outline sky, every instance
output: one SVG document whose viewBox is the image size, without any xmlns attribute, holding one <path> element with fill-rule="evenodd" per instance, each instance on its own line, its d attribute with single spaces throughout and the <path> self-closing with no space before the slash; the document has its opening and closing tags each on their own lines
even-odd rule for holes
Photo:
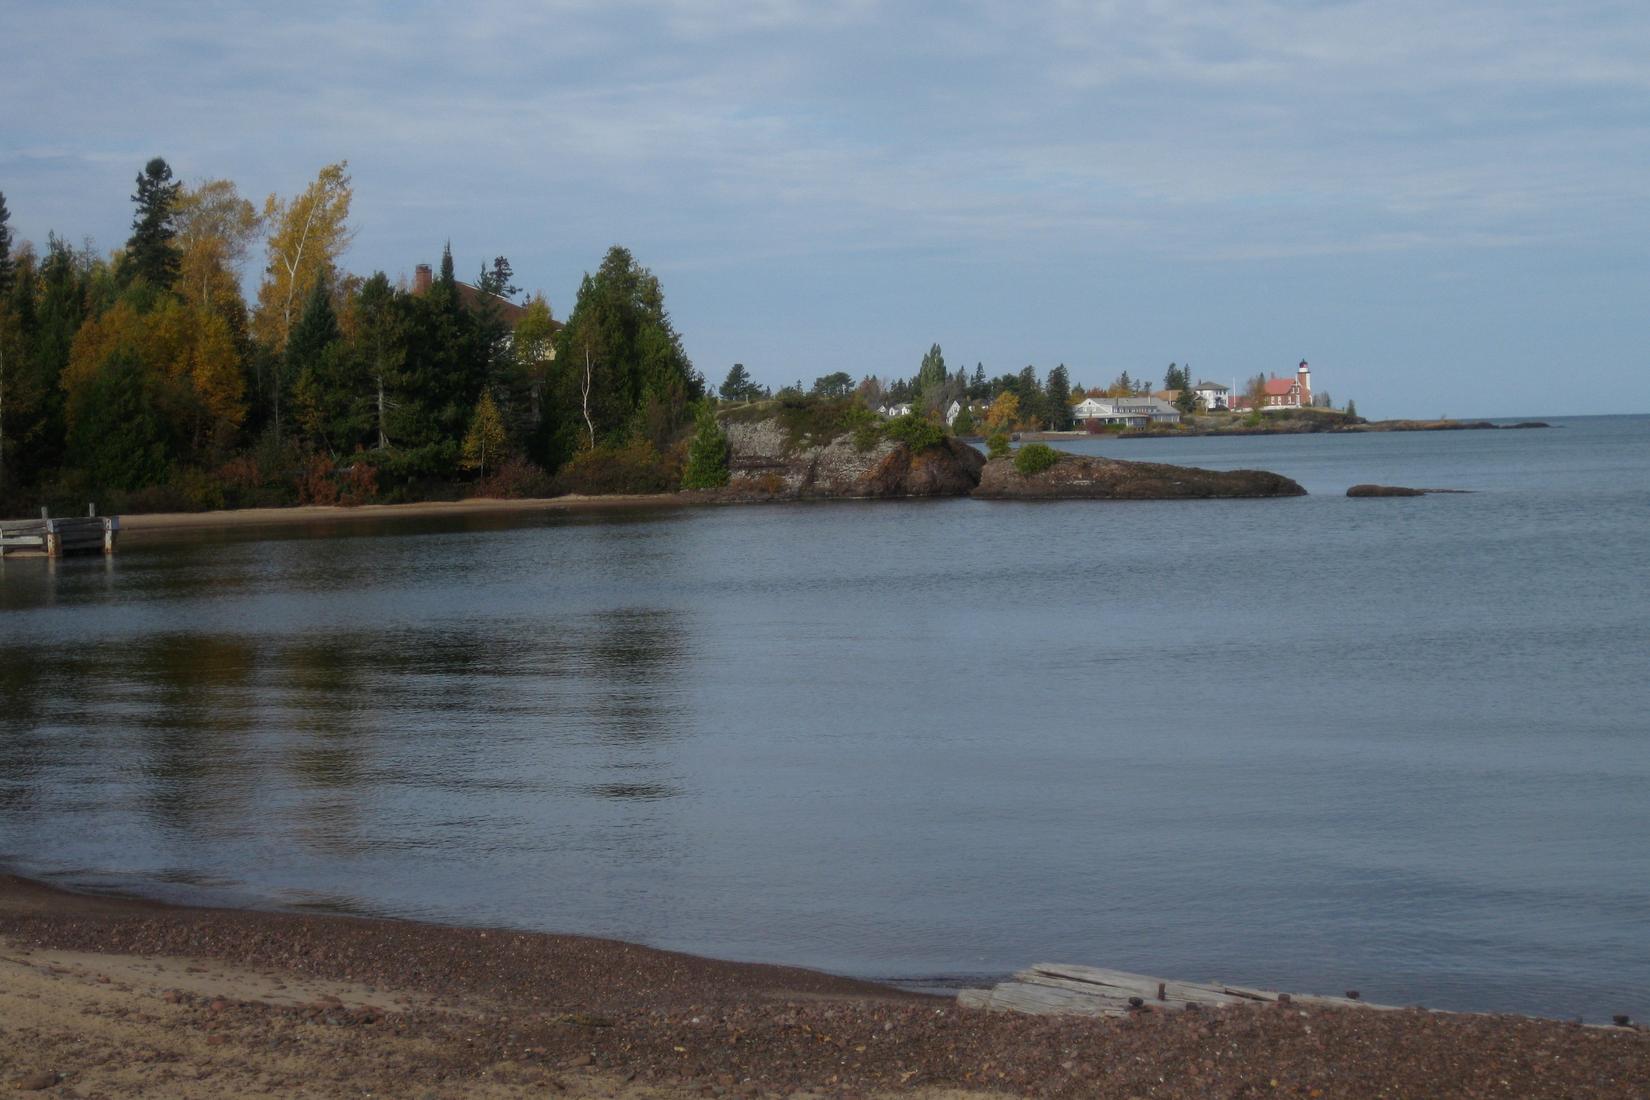
<svg viewBox="0 0 1650 1100">
<path fill-rule="evenodd" d="M 659 277 L 689 356 L 714 386 L 736 361 L 773 387 L 834 372 L 910 377 L 933 342 L 953 369 L 983 363 L 989 375 L 1062 364 L 1086 386 L 1128 373 L 1159 380 L 1171 361 L 1225 384 L 1310 361 L 1315 389 L 1370 416 L 1559 416 L 1650 410 L 1650 4 L 1609 0 L 1122 0 L 916 3 L 873 0 L 517 0 L 511 3 L 143 3 L 7 0 L 0 54 L 0 181 L 16 236 L 43 244 L 49 231 L 107 252 L 129 236 L 133 180 L 148 157 L 162 155 L 185 182 L 227 177 L 251 198 L 298 193 L 325 164 L 347 158 L 355 186 L 348 270 L 407 275 L 451 242 L 461 278 L 503 253 L 526 290 L 543 290 L 560 318 L 610 245 L 623 244 Z"/>
</svg>

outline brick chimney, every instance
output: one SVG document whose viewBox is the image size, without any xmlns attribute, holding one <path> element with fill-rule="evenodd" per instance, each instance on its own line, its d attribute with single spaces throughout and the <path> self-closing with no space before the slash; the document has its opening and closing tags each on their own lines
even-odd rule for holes
<svg viewBox="0 0 1650 1100">
<path fill-rule="evenodd" d="M 415 275 L 413 293 L 421 295 L 429 291 L 433 282 L 432 269 L 429 264 L 418 264 L 415 268 Z"/>
</svg>

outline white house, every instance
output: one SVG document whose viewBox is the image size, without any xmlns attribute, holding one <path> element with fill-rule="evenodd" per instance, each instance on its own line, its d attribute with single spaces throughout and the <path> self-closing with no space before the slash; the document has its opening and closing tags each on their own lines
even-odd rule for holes
<svg viewBox="0 0 1650 1100">
<path fill-rule="evenodd" d="M 1182 419 L 1180 411 L 1167 402 L 1152 397 L 1127 397 L 1105 398 L 1088 397 L 1073 407 L 1073 415 L 1078 423 L 1092 430 L 1104 425 L 1121 425 L 1131 427 L 1145 427 L 1155 423 L 1176 424 Z"/>
<path fill-rule="evenodd" d="M 1228 387 L 1217 382 L 1199 381 L 1192 390 L 1206 410 L 1213 411 L 1226 410 L 1229 406 L 1229 397 L 1230 391 Z"/>
<path fill-rule="evenodd" d="M 883 416 L 890 418 L 898 417 L 909 414 L 912 410 L 912 405 L 909 403 L 894 404 L 886 405 L 879 410 Z"/>
</svg>

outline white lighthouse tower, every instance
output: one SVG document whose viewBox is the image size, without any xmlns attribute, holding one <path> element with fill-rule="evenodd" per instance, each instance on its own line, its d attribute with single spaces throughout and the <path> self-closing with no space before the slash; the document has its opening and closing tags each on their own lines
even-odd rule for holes
<svg viewBox="0 0 1650 1100">
<path fill-rule="evenodd" d="M 1303 359 L 1300 363 L 1297 370 L 1297 378 L 1300 389 L 1300 403 L 1302 407 L 1310 407 L 1312 402 L 1309 364 Z"/>
</svg>

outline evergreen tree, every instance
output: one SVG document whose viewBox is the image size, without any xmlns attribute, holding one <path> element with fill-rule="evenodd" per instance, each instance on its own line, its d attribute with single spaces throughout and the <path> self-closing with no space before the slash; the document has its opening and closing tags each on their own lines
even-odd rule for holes
<svg viewBox="0 0 1650 1100">
<path fill-rule="evenodd" d="M 427 293 L 412 298 L 406 319 L 405 356 L 397 375 L 393 407 L 389 411 L 387 432 L 398 446 L 409 448 L 441 447 L 440 454 L 432 452 L 429 467 L 434 473 L 444 466 L 449 472 L 486 379 L 489 361 L 476 320 L 463 306 L 459 297 L 450 246 L 444 249 L 440 272 Z"/>
<path fill-rule="evenodd" d="M 813 394 L 829 398 L 845 397 L 853 393 L 854 383 L 851 375 L 843 371 L 838 371 L 816 379 L 811 390 Z"/>
<path fill-rule="evenodd" d="M 1071 429 L 1074 424 L 1074 418 L 1071 403 L 1071 390 L 1068 370 L 1062 362 L 1049 372 L 1045 392 L 1045 403 L 1048 426 L 1051 430 L 1063 431 Z"/>
<path fill-rule="evenodd" d="M 76 417 L 71 444 L 76 463 L 99 489 L 136 489 L 163 482 L 176 449 L 172 426 L 178 418 L 168 416 L 165 410 L 174 403 L 163 378 L 148 369 L 134 351 L 115 351 L 91 379 L 80 403 L 82 412 Z"/>
<path fill-rule="evenodd" d="M 481 290 L 507 300 L 512 300 L 521 288 L 513 284 L 513 269 L 506 256 L 496 256 L 490 268 L 483 266 L 478 278 L 476 285 Z"/>
<path fill-rule="evenodd" d="M 558 374 L 559 454 L 548 455 L 553 464 L 566 459 L 580 442 L 619 441 L 635 431 L 656 444 L 686 422 L 690 404 L 704 394 L 704 381 L 691 364 L 665 308 L 662 288 L 657 278 L 621 246 L 611 248 L 597 272 L 584 278 L 574 308 L 556 340 Z"/>
<path fill-rule="evenodd" d="M 729 482 L 728 455 L 729 447 L 727 438 L 716 418 L 713 407 L 708 400 L 697 403 L 695 411 L 696 430 L 690 448 L 681 486 L 686 489 L 709 489 L 724 486 Z"/>
<path fill-rule="evenodd" d="M 155 289 L 170 289 L 177 277 L 182 255 L 172 241 L 175 236 L 174 211 L 182 185 L 172 180 L 172 170 L 163 158 L 157 157 L 150 160 L 136 179 L 137 191 L 131 198 L 136 207 L 132 225 L 133 233 L 127 243 L 122 272 L 125 282 L 140 277 Z"/>
<path fill-rule="evenodd" d="M 978 400 L 988 397 L 990 393 L 990 389 L 982 362 L 977 362 L 975 369 L 969 384 L 968 395 L 970 399 Z"/>
<path fill-rule="evenodd" d="M 0 191 L 0 299 L 8 296 L 12 288 L 15 268 L 11 254 L 12 244 L 12 236 L 9 224 L 10 213 L 6 205 L 4 193 Z"/>
<path fill-rule="evenodd" d="M 749 402 L 757 396 L 760 388 L 753 381 L 742 363 L 734 363 L 719 390 L 722 400 Z"/>
</svg>

